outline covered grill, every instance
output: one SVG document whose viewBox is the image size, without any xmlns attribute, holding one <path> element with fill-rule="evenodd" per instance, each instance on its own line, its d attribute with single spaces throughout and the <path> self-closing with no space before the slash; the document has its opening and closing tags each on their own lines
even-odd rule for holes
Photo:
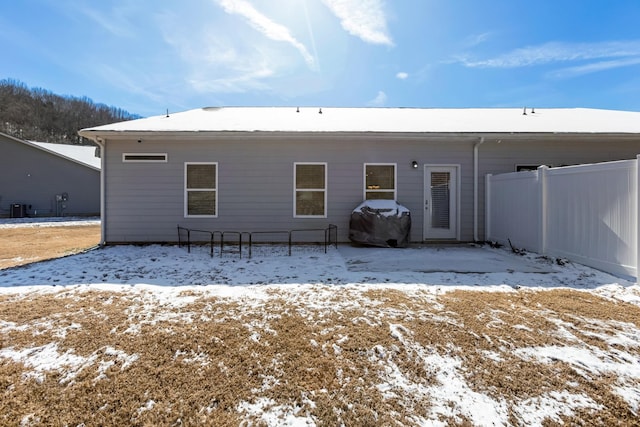
<svg viewBox="0 0 640 427">
<path fill-rule="evenodd" d="M 352 242 L 367 245 L 383 247 L 404 247 L 408 246 L 410 239 L 411 220 L 410 211 L 405 207 L 392 200 L 366 200 L 353 210 L 350 219 L 349 238 Z"/>
</svg>

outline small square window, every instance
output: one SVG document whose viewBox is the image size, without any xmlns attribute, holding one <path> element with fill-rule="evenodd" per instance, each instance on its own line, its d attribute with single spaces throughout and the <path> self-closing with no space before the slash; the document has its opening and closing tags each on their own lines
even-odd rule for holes
<svg viewBox="0 0 640 427">
<path fill-rule="evenodd" d="M 365 175 L 364 179 L 365 183 L 364 194 L 364 198 L 369 200 L 374 199 L 383 199 L 396 200 L 396 164 L 365 164 L 364 171 Z"/>
</svg>

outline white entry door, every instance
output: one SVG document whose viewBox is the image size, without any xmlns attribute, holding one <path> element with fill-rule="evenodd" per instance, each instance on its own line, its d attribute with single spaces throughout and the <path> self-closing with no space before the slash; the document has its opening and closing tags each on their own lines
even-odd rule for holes
<svg viewBox="0 0 640 427">
<path fill-rule="evenodd" d="M 424 230 L 423 240 L 436 239 L 458 239 L 458 166 L 425 165 Z"/>
</svg>

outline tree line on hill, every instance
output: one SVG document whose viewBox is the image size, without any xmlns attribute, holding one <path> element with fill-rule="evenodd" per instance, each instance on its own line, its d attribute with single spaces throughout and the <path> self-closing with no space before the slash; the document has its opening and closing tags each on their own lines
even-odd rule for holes
<svg viewBox="0 0 640 427">
<path fill-rule="evenodd" d="M 0 131 L 21 139 L 44 142 L 86 145 L 91 145 L 90 141 L 76 134 L 79 129 L 139 118 L 139 116 L 128 112 L 119 108 L 95 103 L 88 97 L 61 96 L 41 88 L 28 88 L 24 83 L 11 79 L 0 80 Z"/>
</svg>

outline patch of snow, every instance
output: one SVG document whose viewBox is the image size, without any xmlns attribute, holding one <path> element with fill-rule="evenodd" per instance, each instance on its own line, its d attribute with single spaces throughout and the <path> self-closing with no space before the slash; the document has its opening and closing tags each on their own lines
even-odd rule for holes
<svg viewBox="0 0 640 427">
<path fill-rule="evenodd" d="M 197 353 L 192 350 L 188 352 L 186 352 L 178 349 L 174 355 L 174 359 L 181 358 L 182 363 L 191 363 L 198 364 L 202 366 L 208 366 L 211 362 L 209 356 L 205 353 L 201 352 Z"/>
<path fill-rule="evenodd" d="M 550 420 L 559 424 L 565 424 L 559 416 L 573 416 L 576 409 L 591 409 L 595 411 L 601 409 L 601 406 L 588 397 L 580 394 L 573 394 L 566 391 L 561 392 L 553 391 L 548 394 L 533 398 L 528 399 L 516 405 L 513 410 L 517 418 L 525 425 L 530 426 L 534 425 L 539 426 L 546 425 Z"/>
<path fill-rule="evenodd" d="M 305 414 L 301 414 L 301 408 L 297 407 L 290 407 L 282 405 L 277 405 L 272 399 L 264 398 L 257 398 L 254 403 L 246 402 L 241 402 L 236 409 L 241 413 L 249 415 L 258 418 L 267 425 L 271 426 L 294 427 L 306 427 L 315 426 L 316 424 L 312 419 Z"/>
<path fill-rule="evenodd" d="M 146 411 L 152 410 L 155 406 L 156 402 L 155 401 L 151 399 L 152 400 L 147 401 L 145 405 L 139 408 L 138 409 L 138 415 Z"/>
<path fill-rule="evenodd" d="M 87 362 L 87 358 L 75 355 L 70 349 L 63 353 L 59 353 L 57 343 L 50 343 L 46 345 L 18 350 L 11 348 L 0 349 L 0 357 L 10 359 L 21 362 L 27 366 L 33 368 L 33 371 L 27 375 L 34 378 L 39 382 L 43 382 L 45 378 L 45 372 L 52 371 L 68 372 L 61 380 L 61 384 L 67 382 L 74 376 L 77 369 Z"/>
<path fill-rule="evenodd" d="M 62 144 L 41 142 L 31 141 L 27 141 L 47 151 L 52 152 L 62 157 L 67 158 L 99 170 L 101 167 L 101 159 L 96 156 L 96 146 L 90 146 L 74 144 Z"/>
<path fill-rule="evenodd" d="M 420 108 L 322 108 L 323 114 L 318 114 L 318 108 L 268 107 L 225 107 L 221 108 L 203 108 L 133 120 L 84 129 L 79 132 L 82 136 L 89 138 L 113 132 L 117 133 L 145 131 L 198 132 L 212 131 L 267 132 L 417 132 L 421 133 L 438 132 L 521 132 L 640 133 L 640 113 L 634 112 L 578 108 L 552 109 L 537 109 L 535 114 L 523 115 L 521 108 L 480 108 L 456 109 Z"/>
<path fill-rule="evenodd" d="M 410 214 L 409 209 L 399 204 L 394 200 L 374 199 L 372 200 L 366 200 L 356 207 L 352 212 L 363 213 L 374 213 L 381 216 L 388 217 L 395 216 L 399 217 L 405 214 Z"/>
<path fill-rule="evenodd" d="M 540 361 L 544 363 L 550 363 L 560 361 L 564 362 L 570 366 L 579 374 L 588 379 L 592 377 L 599 376 L 609 373 L 615 374 L 621 377 L 633 378 L 640 379 L 640 364 L 633 355 L 622 351 L 618 351 L 615 359 L 601 350 L 595 347 L 583 348 L 563 346 L 547 346 L 541 347 L 520 348 L 514 351 L 515 355 L 524 359 L 532 359 Z"/>
<path fill-rule="evenodd" d="M 622 399 L 626 401 L 635 416 L 640 416 L 640 390 L 638 386 L 628 385 L 622 385 L 618 386 L 615 386 L 612 388 Z"/>
<path fill-rule="evenodd" d="M 488 396 L 472 390 L 461 375 L 461 361 L 455 358 L 440 355 L 431 349 L 423 347 L 414 341 L 404 337 L 410 332 L 401 325 L 390 325 L 391 335 L 399 341 L 406 348 L 409 354 L 416 354 L 424 363 L 426 371 L 435 373 L 438 385 L 427 385 L 414 382 L 402 372 L 400 368 L 390 360 L 385 361 L 387 376 L 385 380 L 387 385 L 381 386 L 381 390 L 392 397 L 394 388 L 401 388 L 408 394 L 430 401 L 431 409 L 427 419 L 430 424 L 434 423 L 442 416 L 462 422 L 464 417 L 477 426 L 499 426 L 508 425 L 508 412 L 506 402 L 495 400 Z"/>
<path fill-rule="evenodd" d="M 499 353 L 492 351 L 485 350 L 481 352 L 485 358 L 492 360 L 496 362 L 501 362 L 504 360 L 502 356 Z"/>
<path fill-rule="evenodd" d="M 640 306 L 640 286 L 636 284 L 631 284 L 630 286 L 626 283 L 612 283 L 607 285 L 601 286 L 597 289 L 597 293 L 602 296 Z"/>
<path fill-rule="evenodd" d="M 11 228 L 27 228 L 50 227 L 96 225 L 100 225 L 100 218 L 96 217 L 37 217 L 33 218 L 29 217 L 23 218 L 0 218 L 0 229 Z"/>
<path fill-rule="evenodd" d="M 63 384 L 71 382 L 81 370 L 98 364 L 96 381 L 106 378 L 105 372 L 116 363 L 113 358 L 122 363 L 120 370 L 125 370 L 138 359 L 138 354 L 129 355 L 122 351 L 108 347 L 93 353 L 88 357 L 77 356 L 71 349 L 61 354 L 58 350 L 58 344 L 54 342 L 41 346 L 16 350 L 12 348 L 0 349 L 0 358 L 6 358 L 18 361 L 33 369 L 28 375 L 40 382 L 44 381 L 46 372 L 56 371 L 64 374 L 60 380 Z M 108 357 L 101 357 L 100 352 Z"/>
<path fill-rule="evenodd" d="M 36 413 L 32 413 L 27 415 L 22 418 L 20 423 L 20 427 L 28 427 L 33 425 L 34 426 L 41 424 L 41 419 L 34 414 Z"/>
</svg>

